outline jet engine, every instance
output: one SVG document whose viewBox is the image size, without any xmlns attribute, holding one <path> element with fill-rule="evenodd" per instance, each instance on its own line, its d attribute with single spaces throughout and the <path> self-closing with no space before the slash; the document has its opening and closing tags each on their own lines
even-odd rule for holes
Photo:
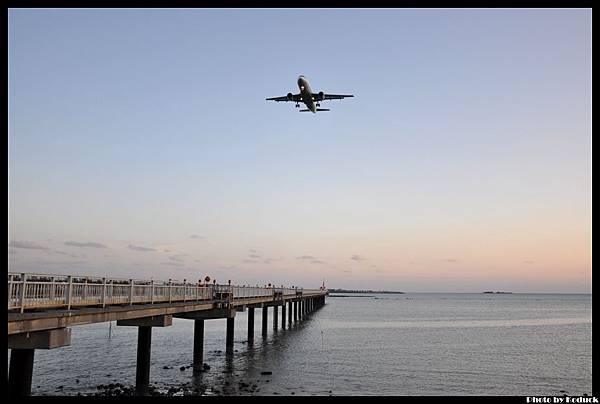
<svg viewBox="0 0 600 404">
<path fill-rule="evenodd" d="M 322 91 L 318 93 L 318 99 L 319 101 L 323 101 L 324 99 L 324 92 Z"/>
<path fill-rule="evenodd" d="M 291 102 L 293 99 L 293 95 L 292 93 L 288 93 L 287 96 L 287 97 Z"/>
</svg>

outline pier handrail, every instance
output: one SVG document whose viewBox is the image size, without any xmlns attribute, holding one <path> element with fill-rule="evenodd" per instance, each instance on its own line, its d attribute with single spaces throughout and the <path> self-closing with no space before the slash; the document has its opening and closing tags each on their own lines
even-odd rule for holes
<svg viewBox="0 0 600 404">
<path fill-rule="evenodd" d="M 12 273 L 8 272 L 8 310 L 18 310 L 22 313 L 25 309 L 66 307 L 69 311 L 72 307 L 94 306 L 146 304 L 198 301 L 213 301 L 224 294 L 234 300 L 273 296 L 279 294 L 283 297 L 296 295 L 303 293 L 319 293 L 319 289 L 312 289 L 273 287 L 256 287 L 235 285 L 203 284 L 174 280 L 134 279 L 114 278 L 80 275 L 22 273 Z"/>
</svg>

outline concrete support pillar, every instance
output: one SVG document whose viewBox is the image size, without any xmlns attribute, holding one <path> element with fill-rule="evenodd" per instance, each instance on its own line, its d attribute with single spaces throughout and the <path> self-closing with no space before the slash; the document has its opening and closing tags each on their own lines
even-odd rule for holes
<svg viewBox="0 0 600 404">
<path fill-rule="evenodd" d="M 298 303 L 296 300 L 294 303 L 293 301 L 294 315 L 294 322 L 297 323 L 298 321 Z"/>
<path fill-rule="evenodd" d="M 7 335 L 7 348 L 11 350 L 11 356 L 9 366 L 8 389 L 9 397 L 29 396 L 31 392 L 32 375 L 35 349 L 52 349 L 71 345 L 71 331 L 68 327 L 43 331 L 38 331 Z"/>
<path fill-rule="evenodd" d="M 282 325 L 282 329 L 285 329 L 286 327 L 286 305 L 285 300 L 282 306 L 282 314 L 281 319 Z"/>
<path fill-rule="evenodd" d="M 136 371 L 136 393 L 139 395 L 146 395 L 148 390 L 149 383 L 150 367 L 151 343 L 152 326 L 139 326 L 138 330 L 137 364 Z"/>
<path fill-rule="evenodd" d="M 268 332 L 267 328 L 268 318 L 268 306 L 267 308 L 266 306 L 262 308 L 262 336 L 265 337 L 267 336 Z"/>
<path fill-rule="evenodd" d="M 273 306 L 273 327 L 274 331 L 277 331 L 278 327 L 278 306 Z"/>
<path fill-rule="evenodd" d="M 117 326 L 134 326 L 138 327 L 137 366 L 136 364 L 136 394 L 141 395 L 146 395 L 148 391 L 150 370 L 151 342 L 152 327 L 166 327 L 172 325 L 172 315 L 159 315 L 140 318 L 117 320 Z"/>
<path fill-rule="evenodd" d="M 233 352 L 234 342 L 234 323 L 235 317 L 230 317 L 232 318 L 227 318 L 226 337 L 226 351 L 227 353 L 231 353 Z"/>
<path fill-rule="evenodd" d="M 254 317 L 255 309 L 253 308 L 248 308 L 248 335 L 247 340 L 248 338 L 248 343 L 252 343 L 254 340 Z"/>
<path fill-rule="evenodd" d="M 203 364 L 203 353 L 204 331 L 204 319 L 195 319 L 194 322 L 194 333 L 193 356 L 193 362 L 194 370 L 201 369 Z"/>
<path fill-rule="evenodd" d="M 293 303 L 291 300 L 288 304 L 288 326 L 290 329 L 292 325 L 293 309 Z"/>
<path fill-rule="evenodd" d="M 11 351 L 9 374 L 8 393 L 9 397 L 18 397 L 29 396 L 31 393 L 31 388 L 34 357 L 35 349 L 17 349 L 13 348 Z"/>
</svg>

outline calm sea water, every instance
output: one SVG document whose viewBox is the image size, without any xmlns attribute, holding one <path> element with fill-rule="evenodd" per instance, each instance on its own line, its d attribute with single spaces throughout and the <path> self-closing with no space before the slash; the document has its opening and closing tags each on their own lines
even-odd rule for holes
<svg viewBox="0 0 600 404">
<path fill-rule="evenodd" d="M 225 320 L 209 320 L 205 322 L 205 362 L 212 366 L 210 371 L 194 376 L 191 367 L 181 372 L 180 367 L 192 364 L 193 321 L 174 319 L 171 327 L 153 329 L 151 383 L 160 388 L 186 384 L 191 387 L 207 386 L 214 394 L 301 395 L 563 395 L 591 394 L 591 295 L 491 294 L 345 294 L 327 297 L 327 304 L 301 323 L 289 329 L 273 331 L 271 309 L 269 309 L 269 335 L 265 340 L 261 336 L 261 310 L 255 310 L 255 344 L 249 347 L 246 341 L 247 313 L 237 313 L 235 324 L 235 352 L 232 359 L 225 356 Z M 108 339 L 109 323 L 72 327 L 72 346 L 46 351 L 36 350 L 32 391 L 33 395 L 82 394 L 97 392 L 96 385 L 117 382 L 134 385 L 135 381 L 137 331 L 136 327 L 112 327 L 112 338 Z M 239 382 L 258 385 L 253 393 L 239 390 Z M 273 375 L 260 375 L 264 371 L 271 371 Z"/>
</svg>

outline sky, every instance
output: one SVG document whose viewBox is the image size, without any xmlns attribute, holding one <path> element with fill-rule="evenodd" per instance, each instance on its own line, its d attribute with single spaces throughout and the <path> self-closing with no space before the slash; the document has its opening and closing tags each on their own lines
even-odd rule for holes
<svg viewBox="0 0 600 404">
<path fill-rule="evenodd" d="M 476 292 L 487 291 L 591 293 L 591 9 L 101 9 L 10 9 L 9 14 L 9 229 L 9 271 L 107 276 L 122 278 L 197 280 L 207 275 L 222 283 L 318 287 L 396 290 L 408 292 Z M 314 92 L 354 94 L 354 98 L 322 103 L 331 112 L 299 113 L 292 103 L 267 102 L 265 98 L 297 93 L 297 77 L 305 74 Z"/>
</svg>

